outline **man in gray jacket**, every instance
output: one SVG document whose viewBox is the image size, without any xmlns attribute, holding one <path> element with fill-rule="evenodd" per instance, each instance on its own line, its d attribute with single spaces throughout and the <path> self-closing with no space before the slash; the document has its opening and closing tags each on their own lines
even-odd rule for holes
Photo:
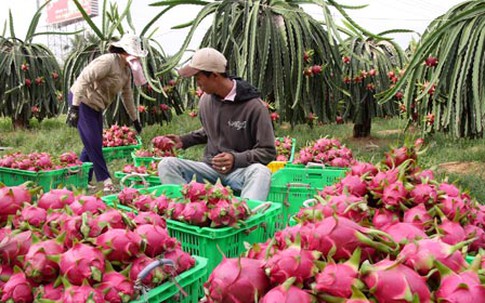
<svg viewBox="0 0 485 303">
<path fill-rule="evenodd" d="M 158 167 L 158 171 L 162 184 L 181 184 L 188 183 L 195 177 L 198 182 L 208 181 L 214 184 L 219 178 L 224 185 L 229 185 L 233 190 L 241 192 L 241 197 L 251 199 L 265 201 L 269 191 L 271 179 L 271 171 L 265 166 L 276 157 L 275 139 L 272 124 L 268 110 L 264 105 L 256 88 L 241 79 L 228 77 L 226 70 L 227 61 L 223 54 L 212 48 L 204 48 L 195 52 L 190 63 L 179 70 L 179 74 L 183 77 L 195 77 L 198 86 L 204 93 L 199 100 L 199 115 L 202 128 L 182 136 L 174 135 L 167 135 L 176 142 L 177 147 L 185 149 L 198 144 L 206 144 L 202 162 L 168 157 L 161 160 Z"/>
</svg>

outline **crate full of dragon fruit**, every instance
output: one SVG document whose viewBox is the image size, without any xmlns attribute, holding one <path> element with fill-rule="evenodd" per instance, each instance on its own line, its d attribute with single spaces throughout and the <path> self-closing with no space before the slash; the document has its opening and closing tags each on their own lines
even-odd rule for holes
<svg viewBox="0 0 485 303">
<path fill-rule="evenodd" d="M 274 173 L 272 177 L 270 191 L 268 195 L 268 200 L 282 205 L 282 217 L 278 221 L 282 229 L 286 226 L 291 216 L 297 213 L 305 200 L 310 199 L 326 186 L 331 185 L 339 181 L 347 173 L 347 169 L 334 169 L 318 167 L 304 167 L 300 168 L 294 167 L 286 167 Z"/>
<path fill-rule="evenodd" d="M 107 162 L 116 159 L 126 159 L 130 158 L 132 151 L 142 148 L 142 143 L 141 139 L 133 130 L 126 126 L 113 125 L 108 129 L 103 129 L 103 146 L 102 150 L 104 158 Z"/>
<path fill-rule="evenodd" d="M 193 181 L 183 186 L 179 185 L 163 185 L 142 189 L 137 189 L 126 187 L 118 194 L 102 197 L 106 204 L 129 211 L 140 212 L 150 210 L 156 210 L 160 216 L 165 217 L 170 235 L 181 242 L 183 250 L 189 253 L 208 258 L 208 274 L 222 261 L 223 255 L 227 257 L 235 257 L 245 250 L 245 242 L 252 244 L 265 241 L 273 237 L 278 225 L 277 218 L 281 217 L 281 204 L 243 199 L 234 196 L 231 189 L 216 183 L 215 185 L 198 183 Z"/>
</svg>

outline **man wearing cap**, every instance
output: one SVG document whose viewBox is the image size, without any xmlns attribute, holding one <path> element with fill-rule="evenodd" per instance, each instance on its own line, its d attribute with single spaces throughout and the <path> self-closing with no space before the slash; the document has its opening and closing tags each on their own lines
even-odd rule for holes
<svg viewBox="0 0 485 303">
<path fill-rule="evenodd" d="M 109 53 L 99 56 L 94 60 L 83 70 L 70 89 L 69 100 L 68 124 L 77 128 L 84 146 L 79 159 L 84 162 L 92 162 L 96 180 L 104 182 L 104 191 L 108 192 L 113 190 L 113 184 L 102 152 L 103 112 L 115 99 L 118 93 L 122 92 L 122 101 L 127 112 L 132 121 L 137 132 L 141 134 L 142 128 L 138 118 L 133 97 L 131 78 L 137 87 L 147 82 L 143 74 L 139 58 L 147 56 L 147 50 L 142 50 L 140 38 L 132 34 L 125 34 L 119 41 L 112 43 L 108 49 Z M 89 182 L 92 178 L 92 170 L 89 174 Z"/>
<path fill-rule="evenodd" d="M 271 177 L 271 171 L 265 166 L 276 157 L 275 140 L 272 123 L 267 109 L 260 98 L 260 93 L 249 83 L 238 78 L 231 78 L 227 76 L 226 67 L 227 61 L 223 54 L 212 48 L 204 48 L 195 52 L 190 63 L 179 70 L 179 75 L 183 77 L 195 77 L 198 86 L 204 93 L 199 100 L 199 112 L 202 128 L 182 136 L 174 135 L 167 135 L 176 142 L 177 147 L 185 149 L 198 144 L 206 144 L 202 162 L 180 159 L 173 157 L 163 158 L 159 164 L 158 169 L 162 184 L 181 184 L 189 182 L 194 178 L 200 182 L 208 181 L 214 184 L 219 178 L 222 183 L 241 193 L 241 197 L 251 199 L 265 201 L 269 192 Z"/>
</svg>

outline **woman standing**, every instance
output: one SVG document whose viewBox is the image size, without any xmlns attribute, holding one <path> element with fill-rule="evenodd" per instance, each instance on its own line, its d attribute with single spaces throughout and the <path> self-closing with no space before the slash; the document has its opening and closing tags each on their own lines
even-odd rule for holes
<svg viewBox="0 0 485 303">
<path fill-rule="evenodd" d="M 124 106 L 138 134 L 143 130 L 138 119 L 134 101 L 131 81 L 132 77 L 135 85 L 140 86 L 147 82 L 143 74 L 139 58 L 147 56 L 147 50 L 142 50 L 140 38 L 131 34 L 125 34 L 120 41 L 112 43 L 108 49 L 109 53 L 100 56 L 91 62 L 81 73 L 71 88 L 69 96 L 70 106 L 68 114 L 68 124 L 78 129 L 84 147 L 81 153 L 80 160 L 84 162 L 92 162 L 97 182 L 104 181 L 104 192 L 110 192 L 115 189 L 102 152 L 103 132 L 103 112 L 115 99 L 121 91 Z M 89 180 L 91 183 L 93 170 L 89 172 Z"/>
</svg>

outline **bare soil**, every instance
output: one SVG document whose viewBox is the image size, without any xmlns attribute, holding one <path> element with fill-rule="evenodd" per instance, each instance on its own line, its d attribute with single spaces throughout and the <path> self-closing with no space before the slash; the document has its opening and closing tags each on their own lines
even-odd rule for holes
<svg viewBox="0 0 485 303">
<path fill-rule="evenodd" d="M 484 174 L 485 170 L 485 163 L 481 162 L 469 161 L 471 162 L 463 162 L 456 161 L 452 162 L 449 162 L 443 163 L 438 166 L 438 169 L 451 173 L 459 174 L 474 175 L 480 176 Z"/>
</svg>

